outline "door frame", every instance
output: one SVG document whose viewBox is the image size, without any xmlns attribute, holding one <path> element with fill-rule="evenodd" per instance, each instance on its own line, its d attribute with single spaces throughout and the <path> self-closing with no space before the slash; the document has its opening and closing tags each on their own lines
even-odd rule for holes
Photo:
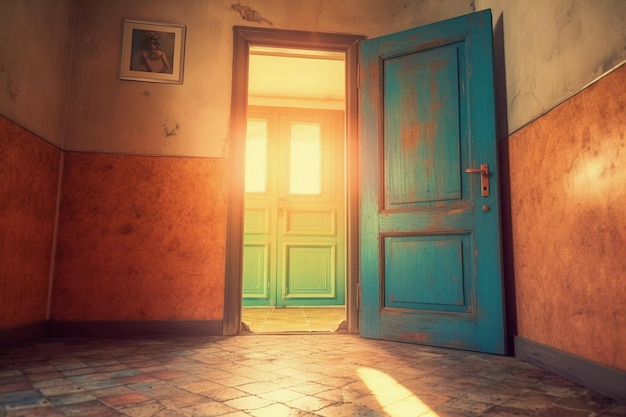
<svg viewBox="0 0 626 417">
<path fill-rule="evenodd" d="M 242 309 L 242 278 L 244 209 L 245 195 L 245 143 L 247 112 L 249 60 L 249 51 L 251 46 L 279 47 L 345 52 L 346 97 L 345 116 L 346 222 L 346 309 L 348 333 L 358 333 L 359 285 L 358 281 L 359 255 L 358 244 L 359 238 L 358 227 L 358 94 L 357 90 L 358 74 L 358 45 L 363 36 L 234 26 L 232 90 L 230 122 L 230 139 L 228 160 L 227 203 L 227 219 L 225 263 L 224 310 L 222 325 L 222 335 L 238 335 L 241 329 Z"/>
</svg>

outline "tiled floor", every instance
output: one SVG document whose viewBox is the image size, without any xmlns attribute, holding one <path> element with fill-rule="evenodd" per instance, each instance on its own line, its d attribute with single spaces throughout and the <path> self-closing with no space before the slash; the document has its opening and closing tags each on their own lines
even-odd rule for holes
<svg viewBox="0 0 626 417">
<path fill-rule="evenodd" d="M 626 407 L 529 364 L 513 358 L 366 339 L 350 334 L 328 333 L 322 334 L 260 335 L 254 334 L 232 337 L 169 338 L 126 340 L 98 339 L 52 339 L 0 349 L 0 413 L 1 417 L 72 416 L 123 416 L 140 417 L 223 416 L 292 417 L 403 416 L 444 417 L 477 416 L 549 416 L 553 417 L 626 416 Z"/>
<path fill-rule="evenodd" d="M 346 318 L 345 306 L 340 307 L 300 308 L 243 308 L 242 320 L 248 327 L 251 332 L 260 333 L 301 332 L 332 332 L 337 331 Z"/>
</svg>

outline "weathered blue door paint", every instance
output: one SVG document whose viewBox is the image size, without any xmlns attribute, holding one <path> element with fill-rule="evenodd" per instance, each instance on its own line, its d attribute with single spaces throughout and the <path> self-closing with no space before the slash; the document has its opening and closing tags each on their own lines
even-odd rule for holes
<svg viewBox="0 0 626 417">
<path fill-rule="evenodd" d="M 484 11 L 362 42 L 360 67 L 361 203 L 361 292 L 360 329 L 362 336 L 503 354 L 505 347 L 499 216 L 499 207 L 492 58 L 492 27 L 490 11 Z M 480 168 L 480 164 L 488 164 L 491 189 L 487 197 L 481 196 L 481 174 L 465 172 L 469 168 Z"/>
</svg>

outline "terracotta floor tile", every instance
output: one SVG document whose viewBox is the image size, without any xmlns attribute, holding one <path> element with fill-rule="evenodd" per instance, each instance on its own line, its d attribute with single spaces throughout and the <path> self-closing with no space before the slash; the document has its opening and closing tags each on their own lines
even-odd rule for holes
<svg viewBox="0 0 626 417">
<path fill-rule="evenodd" d="M 199 382 L 188 384 L 183 385 L 180 387 L 189 392 L 196 393 L 200 393 L 212 391 L 216 389 L 224 388 L 224 385 L 215 382 L 207 381 L 203 381 Z"/>
<path fill-rule="evenodd" d="M 49 397 L 50 401 L 53 405 L 61 405 L 74 404 L 83 402 L 92 401 L 98 399 L 89 392 L 83 391 L 81 392 L 73 393 L 61 395 L 53 396 Z"/>
<path fill-rule="evenodd" d="M 42 394 L 46 396 L 52 396 L 56 395 L 69 394 L 84 391 L 84 389 L 80 385 L 73 384 L 69 385 L 60 385 L 44 388 L 38 389 Z"/>
<path fill-rule="evenodd" d="M 129 404 L 133 404 L 143 402 L 150 400 L 151 399 L 140 393 L 136 393 L 131 393 L 114 396 L 102 398 L 100 400 L 115 407 L 124 406 Z"/>
<path fill-rule="evenodd" d="M 51 406 L 45 406 L 43 407 L 33 408 L 8 411 L 4 414 L 0 414 L 1 416 L 12 417 L 65 417 L 66 415 L 57 409 Z"/>
<path fill-rule="evenodd" d="M 150 376 L 163 380 L 170 380 L 187 376 L 188 375 L 184 372 L 177 371 L 171 370 L 162 370 L 164 371 L 159 371 L 148 374 L 148 376 Z"/>
<path fill-rule="evenodd" d="M 31 388 L 31 384 L 25 381 L 20 381 L 22 382 L 15 382 L 2 385 L 0 385 L 0 394 L 9 392 L 22 391 L 27 390 Z"/>
<path fill-rule="evenodd" d="M 230 415 L 227 413 L 232 413 L 238 411 L 236 408 L 233 408 L 223 403 L 217 402 L 209 402 L 205 403 L 197 404 L 186 407 L 181 408 L 182 415 L 191 416 L 215 416 Z"/>
<path fill-rule="evenodd" d="M 253 410 L 248 411 L 249 414 L 255 417 L 289 417 L 292 412 L 292 409 L 282 404 L 272 404 L 265 407 L 259 409 Z"/>
<path fill-rule="evenodd" d="M 131 404 L 118 408 L 123 414 L 124 416 L 133 417 L 153 417 L 157 416 L 162 417 L 166 417 L 166 415 L 162 412 L 166 411 L 166 407 L 162 404 L 156 401 L 151 400 L 151 401 L 137 403 L 135 404 Z M 176 417 L 182 417 L 182 415 L 172 411 Z"/>
</svg>

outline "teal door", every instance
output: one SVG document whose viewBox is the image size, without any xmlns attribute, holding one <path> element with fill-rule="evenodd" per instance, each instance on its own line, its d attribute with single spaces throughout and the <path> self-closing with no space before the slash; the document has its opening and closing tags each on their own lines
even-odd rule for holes
<svg viewBox="0 0 626 417">
<path fill-rule="evenodd" d="M 360 330 L 361 336 L 502 354 L 505 349 L 499 218 L 499 207 L 492 58 L 492 27 L 490 10 L 468 15 L 363 42 L 360 59 L 361 211 L 361 293 Z"/>
</svg>

